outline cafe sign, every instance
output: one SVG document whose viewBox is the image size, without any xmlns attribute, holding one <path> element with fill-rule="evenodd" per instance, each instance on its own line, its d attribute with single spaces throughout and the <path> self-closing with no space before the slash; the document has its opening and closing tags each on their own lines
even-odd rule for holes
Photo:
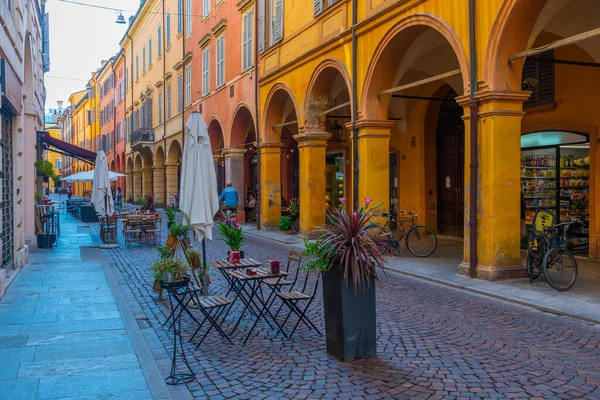
<svg viewBox="0 0 600 400">
<path fill-rule="evenodd" d="M 0 58 L 0 88 L 1 104 L 3 108 L 7 108 L 13 115 L 21 115 L 22 95 L 22 89 L 20 84 L 17 79 L 16 75 L 7 63 L 5 59 Z"/>
</svg>

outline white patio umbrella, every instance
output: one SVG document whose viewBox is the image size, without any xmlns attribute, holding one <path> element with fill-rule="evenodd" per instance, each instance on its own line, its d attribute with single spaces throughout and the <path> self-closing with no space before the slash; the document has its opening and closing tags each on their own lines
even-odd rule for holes
<svg viewBox="0 0 600 400">
<path fill-rule="evenodd" d="M 95 169 L 93 170 L 79 172 L 61 179 L 62 181 L 71 182 L 81 181 L 82 182 L 93 182 L 94 177 Z M 110 181 L 116 181 L 120 177 L 125 177 L 126 175 L 110 171 L 109 170 L 108 175 Z"/>
<path fill-rule="evenodd" d="M 216 177 L 211 146 L 206 124 L 199 112 L 192 112 L 186 123 L 187 130 L 182 158 L 180 190 L 180 208 L 183 214 L 183 224 L 192 227 L 198 239 L 205 239 L 212 240 L 212 229 L 214 222 L 213 218 L 219 209 Z"/>
<path fill-rule="evenodd" d="M 91 200 L 97 213 L 101 216 L 113 215 L 114 211 L 114 206 L 110 184 L 109 176 L 108 163 L 104 151 L 100 150 L 97 154 L 95 166 L 93 173 L 93 182 Z"/>
</svg>

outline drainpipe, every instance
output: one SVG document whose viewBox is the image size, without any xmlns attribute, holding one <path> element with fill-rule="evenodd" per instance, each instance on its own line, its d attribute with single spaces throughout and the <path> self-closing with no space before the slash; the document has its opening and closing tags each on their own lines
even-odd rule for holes
<svg viewBox="0 0 600 400">
<path fill-rule="evenodd" d="M 186 85 L 185 76 L 185 66 L 184 64 L 182 74 L 182 94 L 181 117 L 182 136 L 181 140 L 181 144 L 182 152 L 185 144 L 185 89 Z M 186 55 L 185 51 L 186 31 L 186 24 L 185 11 L 186 3 L 184 0 L 182 3 L 182 30 L 182 61 Z"/>
<path fill-rule="evenodd" d="M 356 211 L 359 207 L 358 190 L 359 174 L 358 139 L 358 130 L 356 126 L 356 121 L 358 116 L 357 81 L 357 37 L 356 33 L 357 15 L 357 4 L 358 0 L 352 0 L 352 80 L 352 115 L 353 149 L 353 207 Z"/>
<path fill-rule="evenodd" d="M 134 56 L 134 44 L 133 39 L 127 32 L 127 36 L 131 42 L 131 57 L 130 64 L 131 86 L 131 99 L 132 111 L 130 115 L 130 120 L 131 124 L 130 130 L 130 134 L 129 138 L 131 144 L 131 135 L 133 135 L 134 117 L 133 113 L 134 95 L 134 82 L 133 75 L 134 77 L 133 71 L 134 71 L 133 67 L 134 63 L 133 64 Z M 135 176 L 132 169 L 132 177 L 131 187 L 132 191 L 131 196 L 132 201 L 135 201 Z M 135 156 L 134 159 L 134 164 L 133 168 L 135 169 Z M 125 109 L 127 108 L 126 101 L 125 103 Z"/>
<path fill-rule="evenodd" d="M 259 104 L 260 99 L 259 94 L 259 59 L 258 50 L 259 48 L 257 30 L 259 22 L 259 12 L 258 1 L 255 1 L 255 9 L 254 13 L 255 17 L 254 32 L 254 62 L 255 66 L 254 69 L 255 91 L 255 133 L 257 157 L 257 170 L 258 178 L 260 181 L 261 171 L 260 142 L 259 128 L 260 124 L 259 123 L 260 119 L 259 114 L 260 109 Z M 259 211 L 256 215 L 256 227 L 259 231 L 261 220 L 261 211 L 259 207 Z M 261 184 L 259 183 L 257 190 L 256 198 L 257 204 L 260 204 Z"/>
<path fill-rule="evenodd" d="M 163 69 L 163 118 L 162 117 L 163 125 L 163 151 L 164 155 L 163 160 L 163 176 L 164 198 L 165 208 L 168 204 L 167 193 L 168 195 L 167 186 L 166 158 L 167 154 L 166 137 L 167 132 L 166 131 L 167 120 L 166 107 L 166 81 L 165 77 L 166 71 L 166 43 L 165 36 L 166 38 L 165 25 L 165 1 L 163 0 L 162 3 L 162 28 L 161 26 L 162 34 L 162 47 Z"/>
<path fill-rule="evenodd" d="M 476 49 L 475 0 L 469 0 L 469 32 L 470 54 L 470 158 L 470 183 L 469 214 L 470 252 L 469 277 L 476 278 L 478 262 L 477 245 L 478 230 L 477 217 L 478 183 L 478 169 L 479 165 L 478 156 L 478 124 L 479 120 L 478 107 L 478 103 L 475 95 L 478 89 L 477 51 Z"/>
</svg>

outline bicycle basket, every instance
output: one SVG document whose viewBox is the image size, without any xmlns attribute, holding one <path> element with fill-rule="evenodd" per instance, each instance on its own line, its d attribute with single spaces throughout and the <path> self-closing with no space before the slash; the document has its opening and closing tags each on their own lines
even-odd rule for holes
<svg viewBox="0 0 600 400">
<path fill-rule="evenodd" d="M 536 232 L 542 233 L 544 231 L 544 227 L 549 227 L 553 226 L 554 222 L 554 215 L 545 211 L 541 211 L 536 213 L 533 221 L 533 225 Z"/>
</svg>

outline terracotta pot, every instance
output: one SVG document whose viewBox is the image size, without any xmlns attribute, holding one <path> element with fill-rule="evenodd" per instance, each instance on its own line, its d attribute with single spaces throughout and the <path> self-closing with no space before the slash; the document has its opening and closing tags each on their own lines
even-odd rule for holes
<svg viewBox="0 0 600 400">
<path fill-rule="evenodd" d="M 169 235 L 167 236 L 166 245 L 168 247 L 172 247 L 176 244 L 177 238 L 173 236 Z"/>
</svg>

